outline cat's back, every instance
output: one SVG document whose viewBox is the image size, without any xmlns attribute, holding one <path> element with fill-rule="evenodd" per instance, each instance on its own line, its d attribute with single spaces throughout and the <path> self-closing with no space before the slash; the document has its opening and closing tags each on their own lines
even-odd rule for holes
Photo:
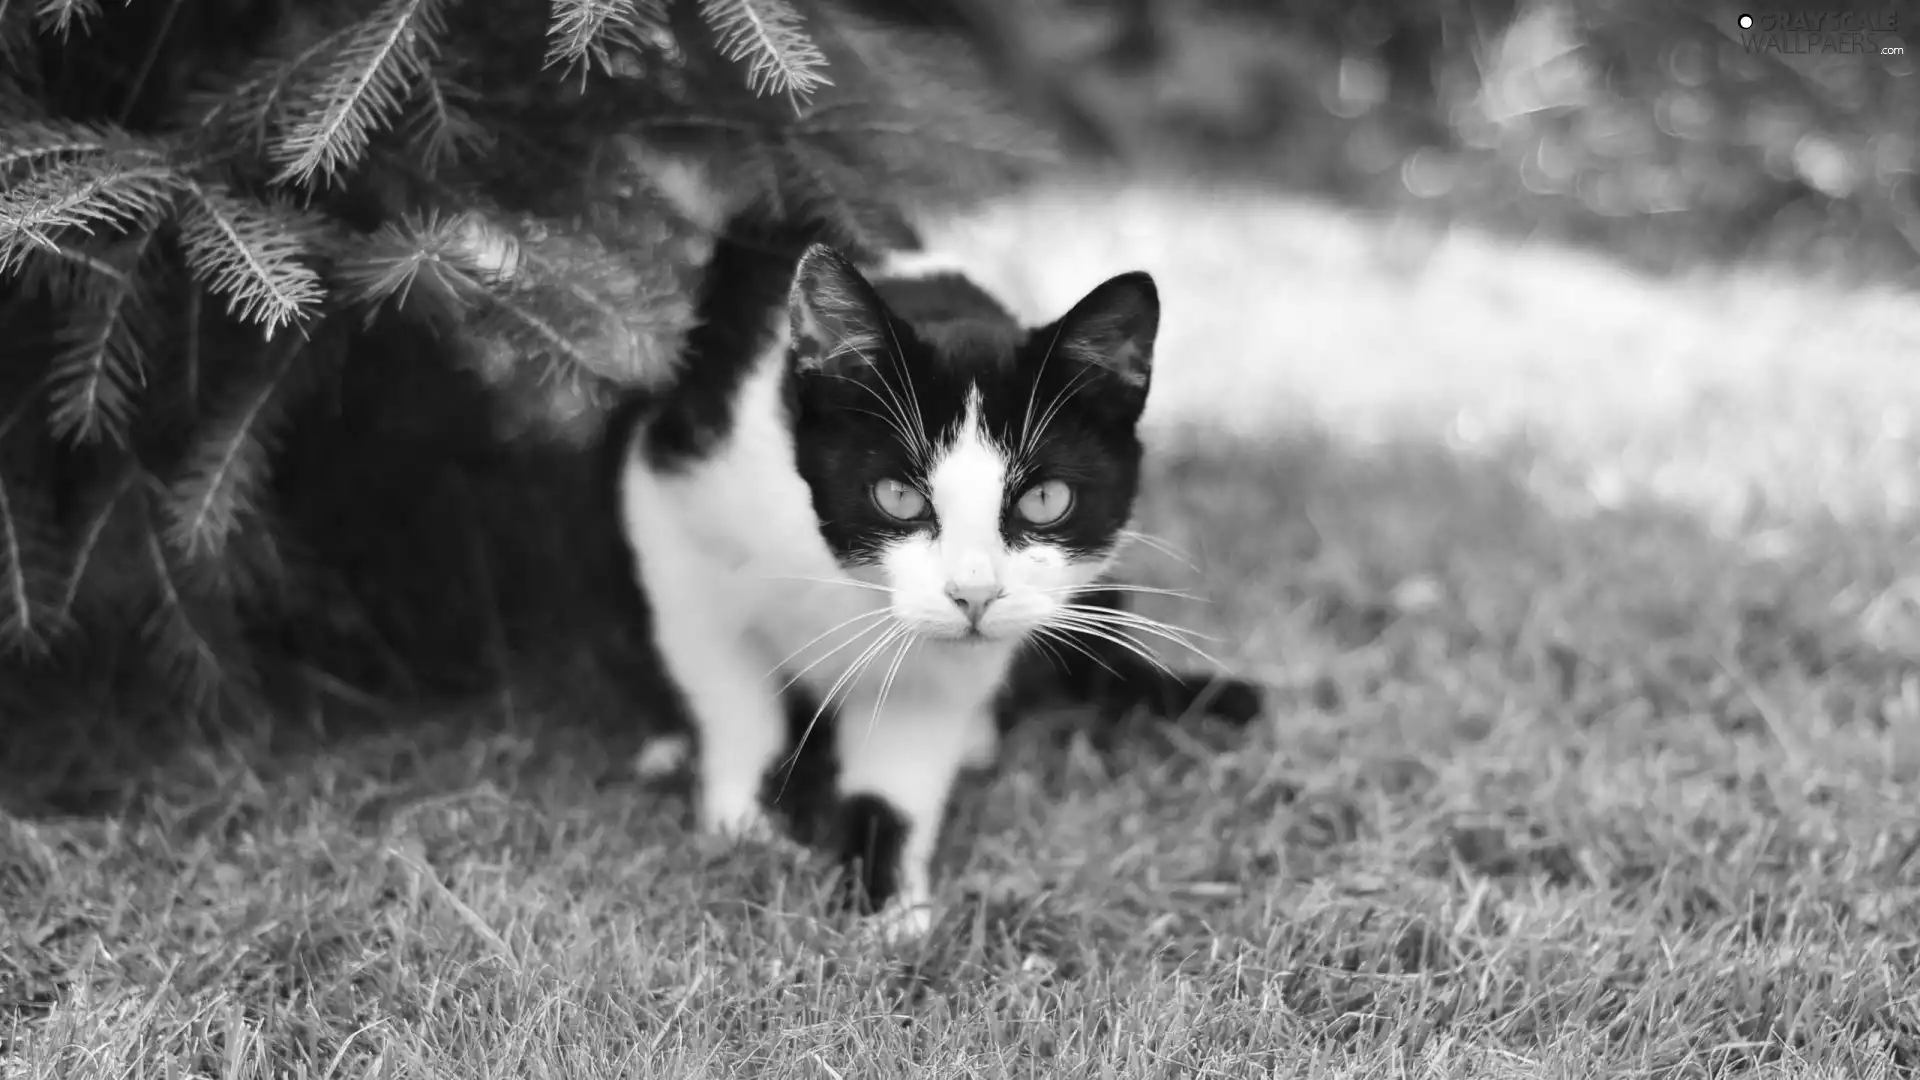
<svg viewBox="0 0 1920 1080">
<path fill-rule="evenodd" d="M 894 315 L 911 326 L 919 338 L 935 347 L 937 354 L 949 363 L 965 366 L 999 363 L 1024 338 L 1026 331 L 1004 305 L 961 270 L 921 251 L 899 254 L 882 263 L 870 280 L 875 290 Z"/>
</svg>

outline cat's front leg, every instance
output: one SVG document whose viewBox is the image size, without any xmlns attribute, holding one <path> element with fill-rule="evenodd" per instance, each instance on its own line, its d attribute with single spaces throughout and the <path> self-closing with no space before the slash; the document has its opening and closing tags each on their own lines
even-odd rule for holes
<svg viewBox="0 0 1920 1080">
<path fill-rule="evenodd" d="M 765 661 L 744 637 L 694 625 L 677 625 L 658 635 L 660 650 L 685 699 L 690 718 L 699 736 L 695 806 L 696 827 L 703 833 L 728 837 L 771 837 L 774 833 L 758 798 L 764 773 L 786 744 L 785 713 Z"/>
<path fill-rule="evenodd" d="M 876 918 L 875 928 L 891 941 L 922 937 L 933 925 L 931 866 L 951 789 L 973 739 L 973 716 L 936 710 L 891 710 L 874 723 L 842 721 L 837 732 L 841 795 L 840 854 L 860 909 Z"/>
<path fill-rule="evenodd" d="M 977 711 L 969 722 L 965 738 L 961 748 L 961 767 L 967 769 L 987 769 L 993 766 L 997 759 L 1000 740 L 997 718 L 992 707 L 984 706 Z"/>
</svg>

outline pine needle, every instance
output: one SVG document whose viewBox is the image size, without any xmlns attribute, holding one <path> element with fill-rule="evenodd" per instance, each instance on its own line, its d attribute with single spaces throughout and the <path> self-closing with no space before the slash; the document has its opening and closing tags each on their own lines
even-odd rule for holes
<svg viewBox="0 0 1920 1080">
<path fill-rule="evenodd" d="M 30 181 L 0 192 L 0 277 L 16 272 L 29 251 L 58 248 L 54 234 L 66 227 L 89 233 L 113 227 L 152 227 L 169 207 L 185 180 L 167 165 L 128 165 L 109 159 L 84 158 L 55 165 L 36 174 Z"/>
<path fill-rule="evenodd" d="M 604 70 L 610 67 L 613 48 L 638 46 L 647 34 L 663 32 L 669 20 L 662 0 L 553 0 L 545 65 L 549 67 L 593 62 Z"/>
<path fill-rule="evenodd" d="M 73 27 L 78 26 L 84 34 L 89 24 L 101 14 L 98 0 L 39 0 L 37 14 L 41 27 L 51 31 L 65 43 Z"/>
<path fill-rule="evenodd" d="M 231 669 L 216 642 L 209 614 L 170 560 L 157 532 L 149 521 L 145 530 L 145 545 L 155 593 L 154 605 L 142 629 L 151 646 L 151 656 L 156 670 L 173 681 L 194 701 L 203 705 L 212 700 L 222 688 L 235 682 Z"/>
<path fill-rule="evenodd" d="M 24 483 L 0 469 L 0 652 L 33 658 L 46 656 L 62 623 L 43 598 L 50 594 L 48 569 L 56 564 L 52 532 L 40 492 L 31 482 Z M 24 416 L 33 398 L 23 398 L 0 424 L 0 439 L 4 439 Z"/>
<path fill-rule="evenodd" d="M 432 68 L 427 68 L 416 85 L 403 127 L 404 143 L 411 148 L 427 176 L 432 177 L 442 168 L 458 162 L 463 151 L 481 151 L 491 144 L 491 133 L 453 102 L 458 98 L 472 98 L 471 92 L 445 81 Z"/>
<path fill-rule="evenodd" d="M 37 73 L 37 50 L 34 46 L 32 20 L 25 10 L 25 0 L 0 0 L 0 89 L 20 89 L 22 81 L 31 81 L 31 76 Z"/>
<path fill-rule="evenodd" d="M 269 339 L 281 325 L 290 325 L 311 313 L 324 299 L 325 291 L 319 274 L 301 259 L 308 253 L 300 235 L 315 228 L 287 207 L 240 200 L 219 185 L 191 183 L 193 201 L 181 224 L 181 240 L 190 270 L 214 292 L 226 296 L 229 313 L 245 321 L 262 323 Z"/>
<path fill-rule="evenodd" d="M 324 37 L 290 57 L 272 55 L 256 58 L 248 63 L 239 77 L 217 92 L 193 94 L 194 125 L 207 145 L 235 155 L 253 155 L 264 151 L 270 135 L 283 127 L 286 100 L 299 97 L 315 77 L 313 70 L 317 60 L 336 42 L 338 36 Z"/>
<path fill-rule="evenodd" d="M 487 298 L 486 281 L 501 275 L 491 265 L 481 265 L 475 254 L 484 254 L 474 242 L 475 229 L 484 229 L 473 215 L 443 215 L 435 211 L 425 216 L 404 215 L 399 223 L 387 222 L 336 261 L 335 274 L 346 301 L 376 309 L 389 301 L 404 309 L 416 295 L 429 320 L 457 321 L 477 302 Z"/>
<path fill-rule="evenodd" d="M 47 561 L 34 535 L 34 523 L 29 520 L 29 509 L 20 501 L 25 489 L 15 488 L 4 474 L 0 474 L 0 651 L 31 657 L 44 656 L 50 649 L 51 628 L 36 598 L 36 580 Z"/>
<path fill-rule="evenodd" d="M 114 518 L 126 504 L 125 497 L 144 476 L 138 466 L 129 466 L 108 487 L 100 505 L 89 519 L 74 550 L 56 611 L 63 618 L 72 618 L 87 574 Z"/>
<path fill-rule="evenodd" d="M 29 119 L 12 119 L 0 125 L 0 179 L 12 172 L 82 155 L 118 151 L 124 160 L 138 148 L 137 141 L 125 132 L 107 126 L 63 120 Z M 163 156 L 156 148 L 148 151 L 150 165 L 161 163 Z"/>
<path fill-rule="evenodd" d="M 181 477 L 171 486 L 164 504 L 168 521 L 167 540 L 173 549 L 192 562 L 210 564 L 224 556 L 267 471 L 271 437 L 282 413 L 283 391 L 300 349 L 296 346 L 280 348 L 278 361 L 240 387 L 227 408 L 205 419 L 199 427 L 196 443 L 189 451 Z"/>
<path fill-rule="evenodd" d="M 83 291 L 67 309 L 67 321 L 55 334 L 65 346 L 53 358 L 48 373 L 49 427 L 57 437 L 77 444 L 105 440 L 125 447 L 134 411 L 134 396 L 145 383 L 147 347 L 159 334 L 150 296 L 142 266 L 156 233 L 148 232 L 130 244 L 112 278 L 96 276 L 105 287 Z"/>
<path fill-rule="evenodd" d="M 125 276 L 120 267 L 113 265 L 106 256 L 94 252 L 83 241 L 52 248 L 35 248 L 26 253 L 19 266 L 16 278 L 25 294 L 40 296 L 63 308 L 97 302 L 122 284 Z"/>
<path fill-rule="evenodd" d="M 427 75 L 426 65 L 445 29 L 440 7 L 444 0 L 390 0 L 338 38 L 329 50 L 309 103 L 293 117 L 284 136 L 270 152 L 280 167 L 275 183 L 295 181 L 310 185 L 316 176 L 330 180 L 351 168 L 362 157 L 372 134 L 389 126 L 401 110 L 412 86 Z"/>
<path fill-rule="evenodd" d="M 749 64 L 748 84 L 756 94 L 785 94 L 796 103 L 831 81 L 824 73 L 827 58 L 804 30 L 800 13 L 786 0 L 701 0 L 701 12 L 716 36 L 716 48 L 731 62 Z"/>
</svg>

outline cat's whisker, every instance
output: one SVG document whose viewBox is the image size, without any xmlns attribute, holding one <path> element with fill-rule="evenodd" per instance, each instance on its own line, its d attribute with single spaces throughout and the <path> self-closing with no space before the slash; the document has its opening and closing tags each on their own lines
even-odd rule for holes
<svg viewBox="0 0 1920 1080">
<path fill-rule="evenodd" d="M 904 446 L 922 469 L 931 465 L 932 448 L 918 419 L 919 406 L 909 387 L 907 398 L 903 401 L 900 392 L 882 373 L 879 380 L 891 401 L 889 408 L 898 419 L 897 427 Z"/>
<path fill-rule="evenodd" d="M 1064 619 L 1055 619 L 1055 626 L 1119 646 L 1161 672 L 1171 675 L 1176 674 L 1154 651 L 1138 640 L 1121 632 L 1115 628 L 1090 624 L 1082 624 Z"/>
<path fill-rule="evenodd" d="M 918 641 L 918 635 L 909 634 L 904 637 L 901 647 L 896 653 L 884 676 L 874 707 L 869 719 L 867 738 L 871 737 L 872 730 L 883 712 L 888 695 L 907 654 Z"/>
<path fill-rule="evenodd" d="M 1197 573 L 1198 569 L 1189 556 L 1177 547 L 1164 539 L 1142 531 L 1131 529 L 1122 529 L 1119 534 L 1122 540 L 1140 544 L 1171 560 L 1179 563 L 1188 569 Z"/>
<path fill-rule="evenodd" d="M 828 689 L 797 740 L 784 765 L 785 772 L 780 790 L 782 795 L 795 765 L 820 720 L 834 704 L 834 699 L 844 686 L 850 689 L 851 684 L 878 653 L 893 641 L 907 633 L 905 626 L 895 623 L 888 627 L 886 632 L 859 655 Z"/>
<path fill-rule="evenodd" d="M 1120 678 L 1119 673 L 1099 655 L 1056 628 L 1043 625 L 1035 629 L 1035 639 L 1038 644 L 1047 641 L 1056 642 L 1073 649 L 1105 670 L 1116 678 Z M 1062 662 L 1058 665 L 1064 669 L 1064 658 L 1059 658 L 1059 653 L 1053 653 Z"/>
<path fill-rule="evenodd" d="M 876 656 L 896 639 L 907 632 L 905 627 L 897 623 L 892 623 L 880 638 L 870 644 L 849 663 L 824 694 L 821 703 L 807 729 L 809 733 L 813 726 L 827 709 L 834 707 L 834 699 L 843 693 L 850 694 L 859 677 Z"/>
<path fill-rule="evenodd" d="M 1102 583 L 1089 586 L 1074 585 L 1036 591 L 1049 595 L 1070 595 L 1077 596 L 1106 591 L 1164 596 L 1206 604 L 1213 603 L 1210 599 L 1180 590 L 1118 583 Z"/>
<path fill-rule="evenodd" d="M 1218 668 L 1226 668 L 1223 663 L 1191 642 L 1185 635 L 1191 634 L 1203 640 L 1218 643 L 1218 639 L 1199 634 L 1142 617 L 1126 618 L 1109 618 L 1113 613 L 1108 609 L 1070 609 L 1055 617 L 1055 623 L 1074 625 L 1077 629 L 1088 630 L 1095 625 L 1114 632 L 1125 630 L 1147 633 L 1183 648 Z"/>
<path fill-rule="evenodd" d="M 1019 456 L 1025 457 L 1032 446 L 1032 430 L 1033 410 L 1039 387 L 1047 366 L 1058 345 L 1063 325 L 1056 327 L 1038 366 L 1023 418 Z"/>
<path fill-rule="evenodd" d="M 836 578 L 802 575 L 756 575 L 756 580 L 771 581 L 788 581 L 834 585 L 839 585 L 882 592 L 891 592 L 886 586 L 851 578 Z"/>
<path fill-rule="evenodd" d="M 881 382 L 887 389 L 887 395 L 883 396 L 867 382 L 847 376 L 835 374 L 832 378 L 850 383 L 865 391 L 877 401 L 885 412 L 876 414 L 866 410 L 859 411 L 876 417 L 889 425 L 903 444 L 924 468 L 927 462 L 924 434 L 915 435 L 904 408 L 892 386 L 881 376 Z"/>
<path fill-rule="evenodd" d="M 909 444 L 913 441 L 911 434 L 901 427 L 900 423 L 891 417 L 869 409 L 862 408 L 850 410 L 861 414 L 872 416 L 889 425 L 903 444 Z"/>
<path fill-rule="evenodd" d="M 1182 639 L 1196 639 L 1222 645 L 1224 639 L 1188 628 L 1169 623 L 1132 611 L 1092 605 L 1076 604 L 1065 604 L 1067 610 L 1109 620 L 1114 623 L 1175 635 Z"/>
<path fill-rule="evenodd" d="M 1102 615 L 1083 612 L 1066 612 L 1057 617 L 1055 621 L 1070 620 L 1080 626 L 1097 626 L 1110 630 L 1148 633 L 1159 639 L 1198 653 L 1198 648 L 1177 628 L 1148 623 L 1142 623 L 1102 617 Z"/>
<path fill-rule="evenodd" d="M 1090 380 L 1093 368 L 1089 366 L 1081 368 L 1056 395 L 1033 429 L 1030 436 L 1025 442 L 1028 447 L 1042 438 L 1053 420 L 1063 408 L 1082 387 L 1083 380 Z"/>
<path fill-rule="evenodd" d="M 910 369 L 907 367 L 897 334 L 890 320 L 882 320 L 889 340 L 893 347 L 892 354 L 896 369 L 900 371 L 906 383 L 907 396 L 912 405 L 913 430 L 919 434 L 919 449 L 922 453 L 923 464 L 932 457 L 932 449 L 926 432 L 925 419 L 912 378 Z"/>
<path fill-rule="evenodd" d="M 1053 635 L 1049 634 L 1046 627 L 1036 627 L 1030 639 L 1035 646 L 1045 652 L 1057 672 L 1062 672 L 1066 670 L 1066 662 L 1064 656 L 1055 648 Z"/>
<path fill-rule="evenodd" d="M 826 637 L 856 622 L 890 614 L 886 608 L 861 613 L 834 625 L 823 631 L 787 655 L 768 672 L 769 676 L 779 673 L 788 664 Z M 848 639 L 792 674 L 780 688 L 783 693 L 790 688 L 801 678 L 821 663 L 842 651 L 874 628 L 870 625 L 851 635 Z"/>
</svg>

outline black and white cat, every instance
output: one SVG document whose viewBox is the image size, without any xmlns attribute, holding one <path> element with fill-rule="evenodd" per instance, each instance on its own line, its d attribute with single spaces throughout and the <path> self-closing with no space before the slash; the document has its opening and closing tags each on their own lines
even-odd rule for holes
<svg viewBox="0 0 1920 1080">
<path fill-rule="evenodd" d="M 932 923 L 930 862 L 950 791 L 962 768 L 991 762 L 1014 662 L 1039 645 L 1072 663 L 1083 692 L 1179 709 L 1207 696 L 1210 679 L 1176 676 L 1151 664 L 1135 639 L 1148 622 L 1099 593 L 1132 513 L 1143 448 L 1135 431 L 1150 387 L 1160 302 L 1151 276 L 1137 271 L 1107 279 L 1049 326 L 1025 329 L 987 294 L 956 273 L 865 273 L 806 229 L 738 216 L 716 236 L 696 324 L 674 382 L 637 395 L 609 435 L 619 441 L 619 510 L 660 655 L 697 734 L 696 825 L 714 834 L 757 834 L 771 828 L 759 799 L 763 774 L 792 748 L 788 718 L 796 703 L 832 739 L 838 772 L 838 846 L 867 905 L 890 935 L 919 935 Z M 1259 709 L 1257 691 L 1236 683 L 1214 708 L 1244 722 Z"/>
</svg>

